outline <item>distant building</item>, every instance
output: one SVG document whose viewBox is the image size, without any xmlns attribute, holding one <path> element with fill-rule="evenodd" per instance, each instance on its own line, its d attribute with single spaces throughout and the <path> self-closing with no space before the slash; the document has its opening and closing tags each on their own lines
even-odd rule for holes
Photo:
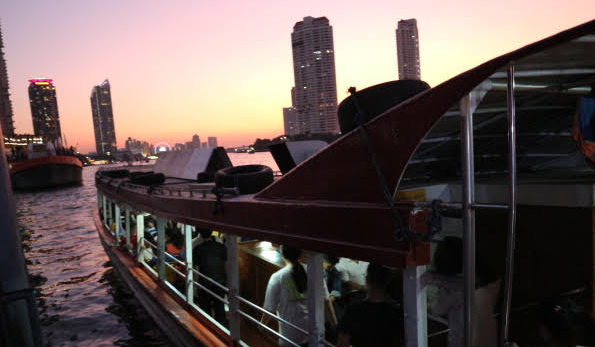
<svg viewBox="0 0 595 347">
<path fill-rule="evenodd" d="M 47 140 L 54 140 L 61 139 L 61 132 L 56 95 L 55 87 L 52 79 L 30 79 L 29 91 L 29 95 L 31 111 L 33 123 L 34 134 L 38 136 L 42 136 Z"/>
<path fill-rule="evenodd" d="M 326 17 L 315 18 L 306 16 L 302 21 L 296 23 L 291 34 L 295 88 L 292 93 L 292 98 L 297 114 L 298 123 L 297 129 L 298 133 L 339 133 L 337 114 L 337 98 L 334 51 L 333 34 L 329 21 Z"/>
<path fill-rule="evenodd" d="M 207 142 L 202 142 L 201 144 L 201 148 L 208 148 Z"/>
<path fill-rule="evenodd" d="M 415 19 L 409 19 L 407 20 L 399 20 L 396 33 L 399 79 L 403 80 L 408 79 L 421 80 L 420 67 L 419 43 L 417 23 Z"/>
<path fill-rule="evenodd" d="M 27 134 L 14 134 L 11 136 L 4 136 L 4 143 L 6 148 L 16 148 L 20 147 L 22 148 L 26 147 L 30 143 L 37 145 L 44 145 L 44 140 L 42 136 L 38 136 Z"/>
<path fill-rule="evenodd" d="M 284 134 L 288 136 L 298 135 L 298 128 L 297 113 L 295 108 L 291 107 L 287 108 L 283 108 L 284 130 Z"/>
<path fill-rule="evenodd" d="M 211 148 L 216 148 L 218 146 L 217 141 L 217 137 L 208 137 L 208 147 Z"/>
<path fill-rule="evenodd" d="M 152 146 L 148 142 L 144 141 L 139 141 L 130 137 L 126 140 L 125 145 L 125 150 L 131 153 L 136 155 L 137 154 L 145 156 L 151 155 L 153 153 Z"/>
<path fill-rule="evenodd" d="M 14 135 L 13 113 L 9 90 L 9 84 L 6 63 L 4 58 L 2 34 L 0 29 L 0 132 L 4 134 L 5 137 Z"/>
<path fill-rule="evenodd" d="M 97 153 L 102 154 L 116 151 L 116 141 L 110 88 L 109 81 L 106 79 L 100 84 L 93 87 L 90 99 L 91 101 L 92 116 L 94 128 L 96 148 Z"/>
<path fill-rule="evenodd" d="M 180 143 L 176 143 L 174 146 L 173 150 L 178 151 L 180 151 L 185 149 L 184 144 Z"/>
<path fill-rule="evenodd" d="M 192 138 L 192 148 L 200 148 L 200 146 L 201 144 L 199 135 L 195 134 Z"/>
</svg>

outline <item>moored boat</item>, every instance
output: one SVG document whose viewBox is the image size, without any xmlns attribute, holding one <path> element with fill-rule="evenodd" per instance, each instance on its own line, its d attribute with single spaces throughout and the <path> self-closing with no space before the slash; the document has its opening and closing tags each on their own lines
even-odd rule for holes
<svg viewBox="0 0 595 347">
<path fill-rule="evenodd" d="M 400 269 L 402 287 L 403 326 L 394 329 L 403 334 L 407 346 L 444 345 L 444 336 L 455 327 L 427 312 L 425 272 L 433 257 L 430 243 L 448 234 L 464 239 L 464 274 L 459 292 L 464 293 L 464 347 L 477 346 L 476 338 L 490 336 L 490 345 L 504 344 L 514 340 L 523 345 L 538 345 L 538 303 L 552 296 L 571 295 L 588 311 L 595 311 L 593 283 L 594 172 L 581 156 L 571 135 L 578 99 L 587 96 L 595 82 L 595 21 L 591 21 L 490 61 L 376 115 L 300 164 L 256 193 L 242 194 L 242 190 L 219 186 L 215 183 L 190 181 L 203 172 L 210 178 L 208 163 L 186 175 L 167 175 L 164 182 L 147 185 L 134 183 L 129 173 L 97 172 L 98 206 L 95 219 L 105 249 L 122 275 L 140 298 L 145 294 L 148 309 L 176 344 L 275 346 L 277 342 L 260 334 L 261 329 L 295 347 L 303 341 L 289 341 L 272 327 L 258 323 L 262 315 L 269 315 L 281 324 L 290 325 L 283 318 L 261 308 L 268 277 L 280 266 L 276 244 L 284 244 L 308 250 L 308 327 L 293 327 L 307 337 L 309 347 L 334 345 L 324 338 L 324 306 L 322 302 L 322 253 L 373 262 Z M 193 252 L 186 252 L 185 257 L 176 256 L 166 249 L 166 228 L 180 230 L 187 250 L 193 249 L 193 231 L 204 228 L 225 233 L 227 252 L 227 282 L 215 284 L 216 292 L 198 278 L 213 282 L 193 266 Z M 503 282 L 501 307 L 474 307 L 476 254 L 488 261 Z M 226 305 L 227 322 L 218 321 L 195 302 L 196 295 L 210 295 Z M 501 333 L 473 330 L 473 319 L 478 309 L 494 313 L 500 321 Z M 360 120 L 371 101 L 353 91 L 351 101 Z M 144 225 L 147 219 L 156 220 L 157 243 L 148 239 Z M 251 243 L 240 243 L 239 237 L 257 239 Z M 187 162 L 203 156 L 189 153 Z"/>
<path fill-rule="evenodd" d="M 82 182 L 82 163 L 77 157 L 66 155 L 49 155 L 45 156 L 17 161 L 13 161 L 9 162 L 11 180 L 13 189 L 18 190 L 25 190 L 54 187 L 68 185 L 80 185 Z"/>
</svg>

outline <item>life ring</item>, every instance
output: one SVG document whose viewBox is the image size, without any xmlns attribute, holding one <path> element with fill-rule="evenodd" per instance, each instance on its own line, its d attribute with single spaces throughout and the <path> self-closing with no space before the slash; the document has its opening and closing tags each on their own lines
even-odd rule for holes
<svg viewBox="0 0 595 347">
<path fill-rule="evenodd" d="M 231 188 L 238 187 L 240 194 L 252 194 L 258 192 L 273 182 L 273 172 L 270 167 L 263 165 L 242 165 L 218 170 L 215 175 L 215 183 L 217 188 Z"/>
</svg>

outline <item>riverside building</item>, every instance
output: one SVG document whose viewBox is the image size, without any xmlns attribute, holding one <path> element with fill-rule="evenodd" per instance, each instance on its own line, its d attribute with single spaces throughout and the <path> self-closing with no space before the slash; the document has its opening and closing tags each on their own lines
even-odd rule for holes
<svg viewBox="0 0 595 347">
<path fill-rule="evenodd" d="M 100 84 L 93 87 L 90 99 L 91 103 L 92 114 L 95 136 L 96 150 L 98 154 L 106 154 L 109 152 L 115 152 L 117 148 L 116 142 L 110 87 L 109 82 L 107 79 Z"/>
<path fill-rule="evenodd" d="M 0 30 L 0 130 L 5 136 L 13 136 L 14 134 L 13 116 L 12 105 L 10 100 L 9 85 L 7 71 L 6 62 L 4 58 L 2 34 L 1 33 L 1 27 Z"/>
<path fill-rule="evenodd" d="M 294 92 L 292 96 L 297 115 L 297 134 L 312 133 L 339 133 L 339 127 L 336 115 L 337 107 L 337 96 L 333 36 L 332 29 L 326 16 L 315 18 L 308 16 L 295 24 L 291 35 L 295 86 Z"/>
<path fill-rule="evenodd" d="M 34 133 L 37 136 L 41 136 L 50 141 L 61 140 L 61 131 L 58 110 L 56 95 L 56 90 L 52 79 L 39 78 L 29 80 L 30 83 L 28 88 L 33 125 Z"/>
<path fill-rule="evenodd" d="M 398 64 L 398 72 L 400 81 L 408 79 L 421 80 L 420 69 L 419 42 L 417 24 L 416 19 L 408 19 L 406 20 L 399 20 L 396 33 Z"/>
</svg>

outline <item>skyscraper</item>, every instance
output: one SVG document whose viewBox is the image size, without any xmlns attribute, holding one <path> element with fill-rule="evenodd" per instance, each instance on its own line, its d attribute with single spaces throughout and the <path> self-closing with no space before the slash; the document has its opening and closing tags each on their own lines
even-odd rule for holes
<svg viewBox="0 0 595 347">
<path fill-rule="evenodd" d="M 405 20 L 399 20 L 396 33 L 399 78 L 400 80 L 408 79 L 421 80 L 420 69 L 419 42 L 417 24 L 416 19 L 409 19 Z"/>
<path fill-rule="evenodd" d="M 0 131 L 6 136 L 14 136 L 14 127 L 12 117 L 13 116 L 12 105 L 10 99 L 8 78 L 7 71 L 6 62 L 4 58 L 2 34 L 0 29 Z"/>
<path fill-rule="evenodd" d="M 297 133 L 339 133 L 339 128 L 336 112 L 337 108 L 337 98 L 335 68 L 333 36 L 332 29 L 326 17 L 314 18 L 309 16 L 295 24 L 291 35 L 295 86 L 295 106 L 297 114 Z"/>
<path fill-rule="evenodd" d="M 46 140 L 52 140 L 61 139 L 61 132 L 56 95 L 55 87 L 52 79 L 30 79 L 30 84 L 28 89 L 33 123 L 34 135 L 41 136 Z"/>
<path fill-rule="evenodd" d="M 192 148 L 200 148 L 200 144 L 201 144 L 199 135 L 195 134 L 192 138 Z"/>
<path fill-rule="evenodd" d="M 283 108 L 284 130 L 284 134 L 288 136 L 292 136 L 298 134 L 297 130 L 297 116 L 295 108 L 291 107 L 287 107 L 289 108 Z"/>
<path fill-rule="evenodd" d="M 218 146 L 217 143 L 217 137 L 208 137 L 208 147 L 211 148 L 216 148 Z"/>
<path fill-rule="evenodd" d="M 100 84 L 93 87 L 90 99 L 91 103 L 92 115 L 94 128 L 96 147 L 97 154 L 105 154 L 108 152 L 115 152 L 117 148 L 116 142 L 112 106 L 110 85 L 107 79 Z"/>
</svg>

